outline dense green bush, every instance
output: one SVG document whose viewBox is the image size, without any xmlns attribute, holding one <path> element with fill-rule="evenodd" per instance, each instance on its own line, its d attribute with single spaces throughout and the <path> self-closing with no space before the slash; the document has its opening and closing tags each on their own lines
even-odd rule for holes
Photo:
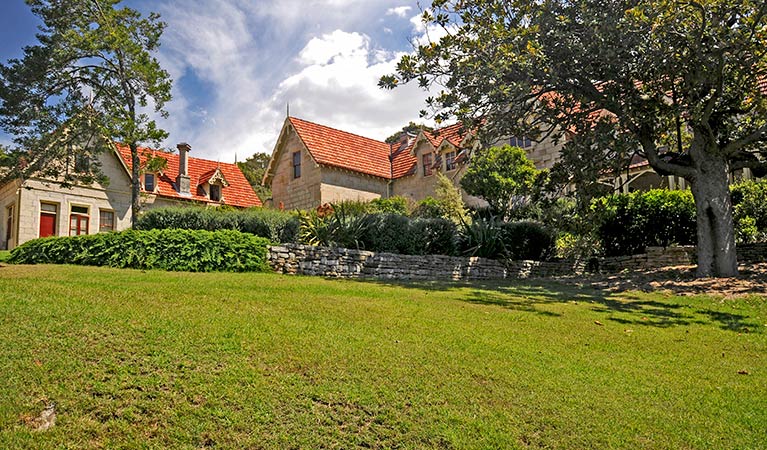
<svg viewBox="0 0 767 450">
<path fill-rule="evenodd" d="M 370 216 L 371 226 L 364 240 L 364 248 L 372 251 L 416 255 L 436 254 L 449 255 L 456 254 L 456 240 L 458 232 L 454 223 L 446 219 L 439 218 L 423 219 L 411 219 L 405 216 L 397 214 L 380 214 Z"/>
<path fill-rule="evenodd" d="M 161 229 L 179 229 L 202 230 L 235 230 L 266 238 L 274 242 L 284 243 L 297 241 L 299 222 L 298 218 L 295 214 L 281 211 L 258 208 L 240 210 L 193 207 L 172 207 L 166 208 L 150 209 L 142 214 L 137 220 L 136 229 L 142 230 Z"/>
<path fill-rule="evenodd" d="M 505 257 L 514 260 L 546 260 L 554 254 L 556 239 L 555 234 L 549 229 L 540 223 L 531 221 L 520 221 L 518 222 L 508 222 L 500 224 L 502 241 L 505 248 Z"/>
<path fill-rule="evenodd" d="M 213 271 L 239 272 L 268 270 L 267 255 L 268 240 L 251 234 L 228 230 L 214 231 L 173 229 L 175 230 L 129 230 L 121 232 L 67 237 L 51 237 L 32 240 L 14 249 L 9 262 L 23 264 L 70 264 L 142 269 L 156 269 L 174 271 L 208 272 Z"/>
<path fill-rule="evenodd" d="M 657 189 L 651 191 L 626 194 L 617 194 L 595 199 L 591 206 L 596 233 L 601 242 L 606 256 L 630 255 L 643 252 L 647 246 L 690 245 L 696 243 L 696 210 L 690 191 L 674 191 Z"/>
<path fill-rule="evenodd" d="M 733 205 L 736 234 L 739 243 L 747 243 L 767 240 L 767 180 L 754 181 L 753 180 L 739 182 L 731 186 L 731 192 Z"/>
<path fill-rule="evenodd" d="M 443 210 L 439 201 L 433 197 L 429 196 L 418 202 L 411 215 L 416 218 L 439 218 L 443 217 Z"/>
<path fill-rule="evenodd" d="M 330 213 L 314 211 L 300 214 L 299 241 L 304 244 L 320 246 L 335 246 L 349 248 L 364 248 L 364 242 L 372 223 L 369 214 L 359 213 L 347 207 L 334 208 Z"/>
</svg>

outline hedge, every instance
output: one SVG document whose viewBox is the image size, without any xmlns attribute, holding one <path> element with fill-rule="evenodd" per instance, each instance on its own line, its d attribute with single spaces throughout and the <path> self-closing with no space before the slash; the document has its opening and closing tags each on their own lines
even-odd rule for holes
<svg viewBox="0 0 767 450">
<path fill-rule="evenodd" d="M 692 245 L 696 243 L 696 210 L 691 191 L 674 191 L 657 189 L 651 191 L 626 194 L 618 194 L 595 199 L 591 206 L 596 232 L 604 250 L 605 256 L 631 255 L 643 252 L 647 246 Z"/>
<path fill-rule="evenodd" d="M 268 239 L 232 230 L 211 231 L 199 230 L 129 230 L 121 232 L 67 237 L 51 237 L 32 240 L 14 249 L 9 262 L 20 264 L 70 264 L 141 269 L 155 269 L 173 271 L 208 272 L 216 271 L 237 272 L 268 271 L 267 254 Z"/>
<path fill-rule="evenodd" d="M 498 259 L 527 260 L 545 260 L 551 257 L 555 252 L 556 237 L 552 230 L 540 223 L 531 221 L 505 222 L 492 219 L 477 219 L 463 228 L 459 243 L 461 252 L 466 255 Z"/>
<path fill-rule="evenodd" d="M 258 208 L 239 210 L 192 207 L 172 207 L 151 209 L 143 213 L 138 219 L 135 228 L 139 230 L 166 229 L 181 229 L 214 231 L 219 230 L 234 230 L 252 234 L 280 243 L 296 242 L 299 228 L 299 218 L 294 214 L 288 212 Z"/>
</svg>

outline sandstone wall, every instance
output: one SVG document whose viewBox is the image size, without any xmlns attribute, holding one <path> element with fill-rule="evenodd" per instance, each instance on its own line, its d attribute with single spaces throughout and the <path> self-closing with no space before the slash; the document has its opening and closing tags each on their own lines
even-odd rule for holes
<svg viewBox="0 0 767 450">
<path fill-rule="evenodd" d="M 650 269 L 670 266 L 693 264 L 695 260 L 695 247 L 689 246 L 664 248 L 660 247 L 650 247 L 645 254 L 621 257 L 600 258 L 587 264 L 570 260 L 546 261 L 502 261 L 476 257 L 455 257 L 439 255 L 418 256 L 381 253 L 352 249 L 306 246 L 295 243 L 269 247 L 269 264 L 277 273 L 308 275 L 338 278 L 366 278 L 412 280 L 469 280 L 492 279 L 521 279 L 533 277 L 567 276 L 592 271 L 607 273 Z M 740 247 L 742 261 L 766 261 L 767 244 Z"/>
</svg>

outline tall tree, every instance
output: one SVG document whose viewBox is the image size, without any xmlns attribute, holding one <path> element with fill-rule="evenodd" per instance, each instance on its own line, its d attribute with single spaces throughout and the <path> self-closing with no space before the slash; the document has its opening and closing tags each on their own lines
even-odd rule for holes
<svg viewBox="0 0 767 450">
<path fill-rule="evenodd" d="M 154 55 L 165 25 L 154 12 L 144 19 L 136 10 L 120 6 L 121 0 L 26 0 L 32 11 L 43 23 L 37 36 L 39 43 L 25 48 L 23 58 L 10 60 L 0 68 L 0 124 L 6 132 L 14 135 L 18 148 L 8 154 L 13 163 L 11 169 L 4 174 L 6 178 L 42 173 L 49 175 L 69 175 L 70 165 L 66 159 L 72 156 L 72 148 L 87 157 L 112 145 L 113 140 L 125 143 L 131 149 L 132 167 L 132 218 L 135 223 L 140 206 L 140 182 L 139 145 L 151 143 L 157 144 L 168 135 L 158 127 L 150 115 L 152 111 L 165 117 L 164 105 L 170 98 L 171 80 Z"/>
<path fill-rule="evenodd" d="M 271 191 L 269 187 L 262 184 L 264 175 L 268 166 L 270 159 L 270 155 L 263 153 L 256 153 L 242 162 L 236 162 L 241 171 L 262 201 L 271 197 Z"/>
<path fill-rule="evenodd" d="M 441 40 L 420 46 L 415 53 L 401 58 L 396 74 L 383 77 L 380 84 L 389 87 L 416 79 L 423 86 L 442 85 L 443 90 L 429 101 L 438 118 L 457 116 L 470 124 L 484 121 L 486 136 L 532 134 L 541 137 L 572 138 L 570 150 L 597 145 L 608 158 L 626 160 L 636 153 L 646 158 L 657 173 L 681 176 L 690 182 L 697 208 L 698 276 L 736 276 L 737 266 L 728 175 L 737 168 L 764 169 L 764 144 L 767 140 L 767 96 L 764 91 L 767 74 L 767 3 L 762 0 L 542 0 L 435 0 L 423 17 L 434 26 L 443 27 L 445 35 Z M 669 149 L 662 145 L 669 133 L 676 136 L 677 145 Z"/>
</svg>

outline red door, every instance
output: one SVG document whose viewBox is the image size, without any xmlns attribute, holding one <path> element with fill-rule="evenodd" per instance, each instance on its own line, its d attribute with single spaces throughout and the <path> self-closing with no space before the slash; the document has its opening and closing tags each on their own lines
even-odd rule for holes
<svg viewBox="0 0 767 450">
<path fill-rule="evenodd" d="M 46 237 L 55 235 L 56 216 L 55 214 L 41 213 L 40 216 L 40 228 L 39 237 Z"/>
</svg>

